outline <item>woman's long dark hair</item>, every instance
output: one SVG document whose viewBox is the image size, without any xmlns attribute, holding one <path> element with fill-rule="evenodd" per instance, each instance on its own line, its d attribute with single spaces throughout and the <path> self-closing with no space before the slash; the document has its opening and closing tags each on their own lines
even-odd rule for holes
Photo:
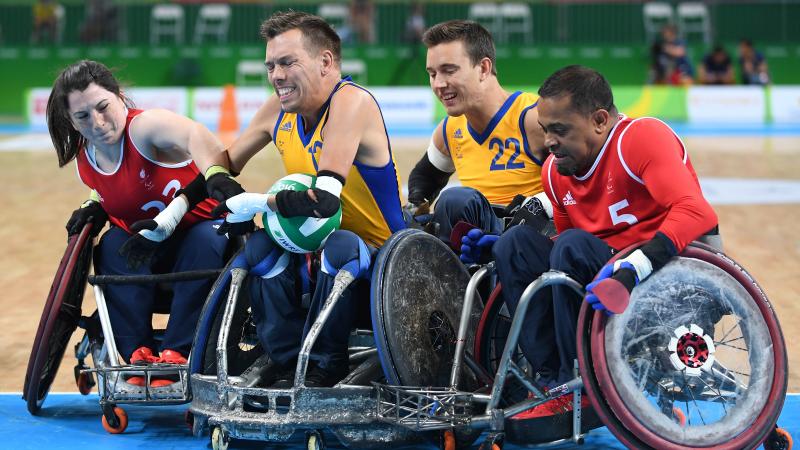
<svg viewBox="0 0 800 450">
<path fill-rule="evenodd" d="M 49 133 L 57 154 L 60 168 L 69 163 L 86 143 L 85 138 L 73 126 L 69 116 L 68 95 L 73 91 L 84 91 L 90 83 L 94 83 L 119 97 L 128 107 L 133 106 L 121 92 L 119 83 L 109 69 L 101 63 L 89 60 L 83 60 L 69 66 L 61 72 L 55 81 L 47 103 L 46 114 Z"/>
</svg>

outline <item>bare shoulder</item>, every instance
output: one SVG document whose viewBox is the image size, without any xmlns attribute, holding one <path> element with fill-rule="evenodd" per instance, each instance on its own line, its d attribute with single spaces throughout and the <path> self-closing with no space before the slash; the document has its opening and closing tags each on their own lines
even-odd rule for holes
<svg viewBox="0 0 800 450">
<path fill-rule="evenodd" d="M 335 93 L 331 99 L 330 107 L 332 112 L 334 111 L 338 114 L 342 113 L 346 114 L 350 113 L 368 116 L 377 113 L 379 109 L 377 101 L 371 93 L 366 89 L 356 85 L 350 84 L 346 84 Z"/>
<path fill-rule="evenodd" d="M 444 125 L 444 119 L 437 124 L 432 135 L 432 141 L 436 149 L 444 155 L 449 157 L 450 156 L 447 145 L 446 145 L 443 131 Z"/>
</svg>

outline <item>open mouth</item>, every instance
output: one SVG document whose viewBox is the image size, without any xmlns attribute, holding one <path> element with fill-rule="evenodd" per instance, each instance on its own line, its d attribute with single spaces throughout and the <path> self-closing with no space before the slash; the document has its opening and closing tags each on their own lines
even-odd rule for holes
<svg viewBox="0 0 800 450">
<path fill-rule="evenodd" d="M 440 99 L 445 103 L 450 104 L 454 103 L 454 101 L 457 96 L 457 94 L 453 93 L 445 93 L 440 95 Z"/>
<path fill-rule="evenodd" d="M 288 97 L 294 92 L 296 88 L 292 87 L 285 87 L 281 88 L 277 88 L 277 92 L 281 101 Z"/>
</svg>

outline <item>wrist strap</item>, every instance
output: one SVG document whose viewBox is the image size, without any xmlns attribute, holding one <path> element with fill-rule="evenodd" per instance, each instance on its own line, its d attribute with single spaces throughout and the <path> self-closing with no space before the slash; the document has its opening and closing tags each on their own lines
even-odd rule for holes
<svg viewBox="0 0 800 450">
<path fill-rule="evenodd" d="M 206 180 L 208 179 L 212 176 L 218 173 L 223 173 L 227 175 L 230 175 L 230 171 L 225 167 L 220 165 L 212 165 L 212 166 L 208 168 L 204 174 L 204 176 Z"/>
</svg>

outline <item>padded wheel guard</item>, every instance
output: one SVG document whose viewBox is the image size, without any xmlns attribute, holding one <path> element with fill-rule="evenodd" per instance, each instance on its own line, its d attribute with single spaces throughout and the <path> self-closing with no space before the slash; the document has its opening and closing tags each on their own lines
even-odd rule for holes
<svg viewBox="0 0 800 450">
<path fill-rule="evenodd" d="M 380 250 L 373 269 L 371 291 L 371 311 L 376 345 L 386 379 L 389 384 L 411 386 L 448 386 L 465 290 L 470 276 L 455 254 L 439 239 L 419 230 L 407 229 L 394 234 Z M 480 318 L 480 304 L 473 307 L 471 330 L 475 330 Z M 467 339 L 467 348 L 473 348 L 474 332 Z"/>
</svg>

